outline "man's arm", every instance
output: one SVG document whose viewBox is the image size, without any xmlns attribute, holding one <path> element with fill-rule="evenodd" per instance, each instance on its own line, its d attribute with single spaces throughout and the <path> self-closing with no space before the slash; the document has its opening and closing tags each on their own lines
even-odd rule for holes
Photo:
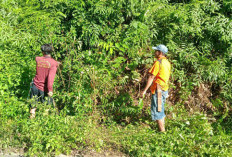
<svg viewBox="0 0 232 157">
<path fill-rule="evenodd" d="M 151 85 L 152 85 L 153 81 L 158 73 L 159 71 L 160 66 L 158 61 L 156 61 L 153 65 L 149 71 L 149 75 L 150 73 L 145 89 L 142 91 L 141 96 L 141 97 L 145 97 L 144 96 Z"/>
<path fill-rule="evenodd" d="M 149 88 L 152 84 L 155 77 L 154 75 L 150 74 L 150 76 L 149 77 L 145 88 L 142 92 L 141 96 L 144 97 L 144 96 Z"/>
<path fill-rule="evenodd" d="M 47 85 L 48 91 L 48 95 L 51 97 L 53 94 L 53 85 L 54 79 L 56 74 L 57 66 L 52 66 L 49 71 L 48 80 Z"/>
</svg>

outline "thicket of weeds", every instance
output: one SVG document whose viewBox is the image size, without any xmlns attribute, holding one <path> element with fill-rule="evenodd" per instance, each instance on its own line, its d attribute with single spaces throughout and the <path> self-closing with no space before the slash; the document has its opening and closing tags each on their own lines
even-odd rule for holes
<svg viewBox="0 0 232 157">
<path fill-rule="evenodd" d="M 5 116 L 1 115 L 1 123 L 0 138 L 1 149 L 14 148 L 23 148 L 26 156 L 53 156 L 61 154 L 69 154 L 74 150 L 81 152 L 87 149 L 92 149 L 99 151 L 116 150 L 132 156 L 211 156 L 230 156 L 232 143 L 231 132 L 222 127 L 219 122 L 210 122 L 207 116 L 201 113 L 196 113 L 190 116 L 183 108 L 182 112 L 171 111 L 173 115 L 166 119 L 166 133 L 160 133 L 157 128 L 156 123 L 150 121 L 143 117 L 139 120 L 134 121 L 130 123 L 123 122 L 117 123 L 109 117 L 105 117 L 97 110 L 91 115 L 78 112 L 76 115 L 70 116 L 63 110 L 58 114 L 56 110 L 46 105 L 41 105 L 35 119 L 29 119 L 29 114 L 25 104 L 19 101 L 15 101 L 11 106 L 4 106 Z M 167 113 L 172 109 L 169 107 Z M 140 112 L 135 114 L 139 116 Z M 13 111 L 9 112 L 10 108 Z"/>
<path fill-rule="evenodd" d="M 69 153 L 73 150 L 95 149 L 96 151 L 115 149 L 132 156 L 230 156 L 231 152 L 231 127 L 232 123 L 231 110 L 232 94 L 231 43 L 232 39 L 231 4 L 229 0 L 222 1 L 206 0 L 191 1 L 159 0 L 155 1 L 147 0 L 113 0 L 109 1 L 87 0 L 80 0 L 76 1 L 66 0 L 47 1 L 41 0 L 5 0 L 0 2 L 0 81 L 0 149 L 15 148 L 23 148 L 27 156 L 54 156 L 61 153 Z M 138 96 L 140 90 L 144 87 L 147 77 L 146 72 L 152 65 L 155 59 L 150 47 L 163 43 L 169 48 L 168 58 L 172 64 L 172 73 L 170 81 L 170 96 L 166 108 L 167 118 L 166 125 L 168 130 L 166 134 L 162 134 L 157 131 L 157 125 L 150 121 L 149 96 L 143 102 Z M 41 55 L 40 46 L 45 43 L 52 43 L 55 51 L 51 56 L 61 62 L 62 66 L 58 69 L 54 85 L 54 97 L 59 112 L 51 106 L 39 105 L 36 119 L 29 119 L 29 100 L 27 100 L 30 83 L 35 74 L 35 56 Z"/>
</svg>

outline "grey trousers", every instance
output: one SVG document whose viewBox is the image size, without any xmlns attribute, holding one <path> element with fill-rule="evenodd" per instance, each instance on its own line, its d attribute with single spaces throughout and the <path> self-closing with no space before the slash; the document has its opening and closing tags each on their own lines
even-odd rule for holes
<svg viewBox="0 0 232 157">
<path fill-rule="evenodd" d="M 47 103 L 48 105 L 53 104 L 53 100 L 52 97 L 48 97 L 46 92 L 40 90 L 35 86 L 33 82 L 31 84 L 30 94 L 30 98 L 34 100 L 33 101 L 31 105 L 30 103 L 30 108 L 34 108 L 37 107 L 37 104 L 42 103 L 44 103 L 46 101 L 45 97 L 47 97 L 49 98 L 47 100 L 48 102 Z"/>
</svg>

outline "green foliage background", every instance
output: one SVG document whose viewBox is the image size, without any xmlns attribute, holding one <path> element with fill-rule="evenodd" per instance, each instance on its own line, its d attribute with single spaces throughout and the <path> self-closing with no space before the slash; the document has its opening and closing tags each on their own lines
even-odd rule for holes
<svg viewBox="0 0 232 157">
<path fill-rule="evenodd" d="M 213 155 L 217 156 L 221 153 L 228 156 L 231 152 L 231 137 L 232 71 L 231 67 L 232 59 L 232 2 L 228 0 L 182 0 L 99 0 L 79 0 L 75 1 L 67 0 L 0 0 L 0 7 L 0 64 L 1 78 L 0 91 L 0 145 L 3 149 L 11 147 L 17 147 L 24 148 L 29 155 L 41 153 L 52 155 L 62 153 L 68 153 L 73 149 L 83 150 L 87 147 L 99 150 L 113 148 L 133 156 L 153 156 L 155 151 L 160 155 L 166 155 L 177 156 L 181 155 L 192 156 Z M 164 43 L 169 49 L 169 59 L 172 63 L 171 89 L 167 113 L 171 116 L 167 122 L 168 131 L 167 135 L 156 135 L 150 127 L 155 124 L 150 124 L 149 107 L 140 108 L 136 102 L 139 90 L 144 86 L 146 70 L 152 65 L 154 55 L 151 50 L 151 46 Z M 49 116 L 42 114 L 48 106 L 42 104 L 36 120 L 28 120 L 29 112 L 27 99 L 30 83 L 35 73 L 35 56 L 41 55 L 40 46 L 45 43 L 52 43 L 55 50 L 53 57 L 62 62 L 62 66 L 58 69 L 54 87 L 54 97 L 61 112 L 58 116 L 52 108 Z M 214 123 L 209 122 L 203 112 L 215 117 L 218 121 Z M 197 106 L 200 107 L 194 112 L 201 112 L 201 114 L 188 114 L 189 110 Z M 210 94 L 200 93 L 199 90 L 203 85 Z M 208 101 L 198 100 L 200 94 Z M 144 124 L 148 127 L 140 127 Z M 156 137 L 159 142 L 155 141 Z"/>
</svg>

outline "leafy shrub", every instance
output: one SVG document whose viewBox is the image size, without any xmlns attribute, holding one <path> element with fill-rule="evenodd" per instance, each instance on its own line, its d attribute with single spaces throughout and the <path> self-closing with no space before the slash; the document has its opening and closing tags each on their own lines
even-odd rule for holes
<svg viewBox="0 0 232 157">
<path fill-rule="evenodd" d="M 1 73 L 0 94 L 0 146 L 3 148 L 16 146 L 25 148 L 29 155 L 36 155 L 41 153 L 53 155 L 61 153 L 69 153 L 73 149 L 81 149 L 85 147 L 91 147 L 100 150 L 104 148 L 117 146 L 118 149 L 135 156 L 152 156 L 156 155 L 173 156 L 208 156 L 218 156 L 220 149 L 223 156 L 230 154 L 230 135 L 224 135 L 230 133 L 228 128 L 222 124 L 231 125 L 231 110 L 232 94 L 231 89 L 232 73 L 231 68 L 232 58 L 231 51 L 232 25 L 230 17 L 231 11 L 231 2 L 206 0 L 196 1 L 174 1 L 160 0 L 156 1 L 140 0 L 121 0 L 103 1 L 91 0 L 69 1 L 65 0 L 45 1 L 6 0 L 0 2 L 0 31 L 1 35 L 0 42 L 0 69 Z M 185 114 L 185 119 L 176 119 L 167 122 L 171 134 L 161 135 L 155 133 L 148 127 L 143 128 L 142 124 L 146 123 L 149 116 L 148 108 L 141 109 L 141 102 L 137 106 L 137 93 L 142 87 L 147 78 L 144 74 L 154 61 L 151 46 L 162 43 L 169 47 L 168 57 L 172 63 L 172 71 L 171 82 L 172 92 L 175 97 L 170 98 L 176 113 L 182 112 L 183 106 L 190 98 L 194 98 L 200 85 L 208 85 L 211 96 L 205 95 L 216 109 L 214 114 L 219 120 L 219 127 L 212 126 L 202 114 L 189 117 Z M 52 55 L 55 59 L 61 61 L 62 65 L 58 70 L 54 85 L 54 98 L 60 111 L 60 116 L 48 106 L 42 105 L 36 119 L 28 120 L 29 112 L 27 99 L 29 88 L 29 84 L 35 73 L 35 56 L 40 55 L 40 46 L 44 43 L 52 43 L 55 51 Z M 47 108 L 51 110 L 49 115 L 43 115 Z M 220 132 L 223 136 L 219 136 L 216 132 Z M 212 133 L 217 136 L 211 138 Z M 208 104 L 196 104 L 200 106 Z M 220 128 L 225 127 L 226 131 Z"/>
</svg>

